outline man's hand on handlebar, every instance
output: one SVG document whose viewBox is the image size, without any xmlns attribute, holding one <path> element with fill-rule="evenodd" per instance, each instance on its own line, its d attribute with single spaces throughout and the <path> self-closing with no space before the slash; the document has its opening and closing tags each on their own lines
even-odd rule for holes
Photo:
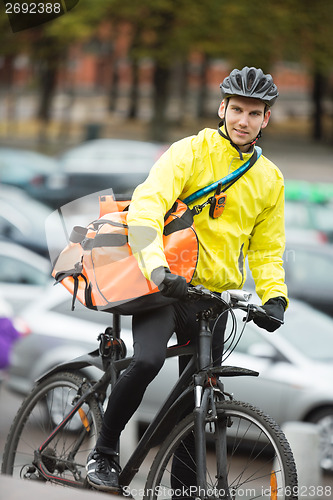
<svg viewBox="0 0 333 500">
<path fill-rule="evenodd" d="M 259 308 L 255 310 L 250 312 L 247 321 L 253 320 L 256 325 L 270 332 L 273 332 L 281 326 L 284 322 L 284 316 L 285 308 L 287 304 L 285 299 L 282 297 L 277 297 L 268 300 L 264 305 Z"/>
<path fill-rule="evenodd" d="M 152 271 L 151 279 L 158 287 L 158 288 L 164 296 L 179 299 L 185 299 L 188 295 L 188 286 L 185 278 L 181 276 L 174 274 L 167 268 L 160 266 Z"/>
<path fill-rule="evenodd" d="M 225 301 L 232 308 L 240 309 L 246 311 L 248 314 L 244 320 L 249 321 L 253 320 L 256 325 L 270 332 L 273 332 L 281 326 L 284 322 L 284 312 L 287 304 L 286 300 L 282 297 L 273 298 L 269 300 L 262 306 L 261 306 L 247 302 L 251 299 L 251 294 L 242 290 L 231 290 L 222 293 L 220 300 Z M 218 297 L 208 290 L 201 286 L 197 286 L 189 290 L 189 296 L 212 298 L 218 299 Z"/>
<path fill-rule="evenodd" d="M 283 297 L 278 297 L 270 299 L 262 306 L 244 303 L 237 293 L 232 299 L 231 307 L 239 308 L 248 311 L 247 322 L 253 320 L 256 325 L 272 333 L 284 323 L 284 313 L 287 303 Z M 161 266 L 153 270 L 151 277 L 152 281 L 156 284 L 163 295 L 167 297 L 171 297 L 179 299 L 191 298 L 213 298 L 218 299 L 218 297 L 208 290 L 201 286 L 189 288 L 184 277 L 174 274 L 167 268 Z M 219 300 L 224 301 L 221 297 Z"/>
</svg>

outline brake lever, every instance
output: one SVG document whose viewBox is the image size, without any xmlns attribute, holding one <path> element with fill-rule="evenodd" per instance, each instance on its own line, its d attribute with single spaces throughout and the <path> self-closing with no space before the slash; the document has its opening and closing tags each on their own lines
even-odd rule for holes
<svg viewBox="0 0 333 500">
<path fill-rule="evenodd" d="M 214 297 L 214 294 L 209 290 L 205 288 L 201 285 L 197 285 L 197 286 L 188 288 L 188 297 L 191 298 Z"/>
<path fill-rule="evenodd" d="M 248 316 L 242 320 L 248 322 L 252 320 L 256 315 L 269 318 L 270 319 L 282 325 L 284 324 L 284 321 L 280 319 L 273 316 L 267 314 L 267 313 L 261 306 L 253 304 L 249 304 L 248 307 Z"/>
</svg>

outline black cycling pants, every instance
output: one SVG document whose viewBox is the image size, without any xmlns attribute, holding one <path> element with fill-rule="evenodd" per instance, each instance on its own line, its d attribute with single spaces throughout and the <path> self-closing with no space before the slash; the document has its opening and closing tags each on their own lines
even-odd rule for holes
<svg viewBox="0 0 333 500">
<path fill-rule="evenodd" d="M 99 450 L 108 453 L 116 449 L 120 434 L 131 417 L 137 409 L 148 385 L 156 376 L 165 362 L 167 344 L 173 333 L 177 334 L 178 343 L 185 343 L 191 338 L 195 338 L 199 328 L 196 319 L 196 312 L 205 309 L 203 301 L 192 302 L 178 301 L 165 307 L 134 315 L 132 323 L 134 355 L 129 367 L 122 373 L 114 387 L 110 396 L 97 446 Z M 223 314 L 214 333 L 213 348 L 213 358 L 216 364 L 220 364 L 223 347 L 219 339 L 224 331 L 227 315 Z M 179 360 L 179 368 L 181 373 L 189 360 L 183 355 Z"/>
</svg>

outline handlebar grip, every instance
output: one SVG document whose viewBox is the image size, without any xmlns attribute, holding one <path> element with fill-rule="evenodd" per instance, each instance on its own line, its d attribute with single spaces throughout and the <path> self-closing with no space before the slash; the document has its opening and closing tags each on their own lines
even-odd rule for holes
<svg viewBox="0 0 333 500">
<path fill-rule="evenodd" d="M 261 306 L 257 305 L 253 305 L 252 309 L 253 313 L 259 315 L 257 316 L 261 316 L 268 317 L 268 315 L 266 311 Z"/>
<path fill-rule="evenodd" d="M 252 315 L 252 317 L 256 315 L 259 316 L 266 317 L 282 325 L 283 323 L 284 325 L 284 321 L 280 319 L 275 317 L 268 314 L 264 308 L 258 305 L 253 305 L 252 303 L 251 307 L 251 311 L 250 316 Z"/>
</svg>

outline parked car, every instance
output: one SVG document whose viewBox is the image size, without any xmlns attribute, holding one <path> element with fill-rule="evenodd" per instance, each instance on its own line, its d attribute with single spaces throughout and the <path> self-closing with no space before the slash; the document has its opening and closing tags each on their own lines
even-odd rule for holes
<svg viewBox="0 0 333 500">
<path fill-rule="evenodd" d="M 113 139 L 96 139 L 81 144 L 68 150 L 59 156 L 60 170 L 56 176 L 63 175 L 62 197 L 58 199 L 58 206 L 100 190 L 112 189 L 119 199 L 129 198 L 136 186 L 145 180 L 150 169 L 166 148 L 164 145 L 141 141 Z M 52 176 L 48 182 L 53 183 Z"/>
<path fill-rule="evenodd" d="M 333 201 L 329 201 L 321 203 L 317 203 L 306 200 L 291 200 L 286 199 L 285 206 L 285 222 L 287 238 L 291 241 L 297 241 L 307 243 L 311 242 L 319 244 L 326 243 L 333 243 Z"/>
<path fill-rule="evenodd" d="M 317 245 L 313 243 L 294 242 L 287 240 L 286 248 L 283 256 L 285 273 L 285 279 L 288 289 L 289 298 L 301 300 L 333 317 L 333 245 Z M 254 289 L 255 285 L 247 264 L 247 276 L 245 288 Z"/>
<path fill-rule="evenodd" d="M 47 218 L 51 213 L 51 208 L 32 198 L 22 189 L 10 186 L 1 186 L 0 193 L 0 236 L 21 245 L 48 258 L 48 250 L 47 241 L 45 233 L 45 223 Z"/>
<path fill-rule="evenodd" d="M 333 316 L 333 245 L 299 244 L 295 242 L 288 242 L 284 256 L 284 264 L 289 295 L 296 298 L 304 301 L 330 315 Z"/>
<path fill-rule="evenodd" d="M 260 407 L 274 418 L 279 424 L 290 421 L 303 421 L 318 423 L 322 437 L 322 450 L 321 463 L 324 469 L 333 470 L 333 389 L 332 385 L 333 373 L 333 319 L 296 300 L 291 303 L 286 315 L 286 323 L 272 336 L 251 322 L 247 326 L 245 333 L 227 360 L 227 364 L 245 367 L 259 371 L 261 375 L 257 378 L 250 377 L 228 378 L 225 382 L 226 390 L 234 394 L 235 398 L 250 402 Z M 22 312 L 22 318 L 29 326 L 32 333 L 26 337 L 14 348 L 8 382 L 9 389 L 26 394 L 31 388 L 35 379 L 58 363 L 80 355 L 97 347 L 96 337 L 111 321 L 112 316 L 104 312 L 89 311 L 78 304 L 74 313 L 70 311 L 70 295 L 61 286 L 56 286 L 40 301 Z M 178 372 L 176 358 L 169 358 L 165 363 L 160 373 L 148 388 L 143 401 L 136 415 L 137 421 L 148 423 L 175 382 Z M 131 354 L 130 317 L 124 317 L 122 336 Z M 242 330 L 244 313 L 237 315 L 239 322 L 239 331 Z"/>
<path fill-rule="evenodd" d="M 0 295 L 12 306 L 14 314 L 17 314 L 30 303 L 38 301 L 43 294 L 47 285 L 51 283 L 50 270 L 50 264 L 49 260 L 23 247 L 12 242 L 0 240 Z"/>
<path fill-rule="evenodd" d="M 99 208 L 98 203 L 98 198 L 94 197 L 89 203 L 89 207 L 83 207 L 79 204 L 73 204 L 63 207 L 63 212 L 59 211 L 53 211 L 50 207 L 43 203 L 34 199 L 23 190 L 12 186 L 5 186 L 0 192 L 0 238 L 17 243 L 45 257 L 54 259 L 65 246 L 68 242 L 68 235 L 75 224 L 87 224 L 92 220 L 97 217 Z"/>
<path fill-rule="evenodd" d="M 94 350 L 98 347 L 97 336 L 107 327 L 112 325 L 112 315 L 106 312 L 89 310 L 76 300 L 74 312 L 71 308 L 71 295 L 60 284 L 49 288 L 42 298 L 21 312 L 18 319 L 25 330 L 30 332 L 14 350 L 12 356 L 8 382 L 9 389 L 17 393 L 24 395 L 30 391 L 36 379 L 48 370 L 60 363 Z M 132 351 L 131 316 L 122 317 L 122 336 L 130 356 Z M 153 417 L 155 406 L 154 400 L 152 404 L 148 403 L 149 410 L 145 408 L 140 416 L 139 420 L 146 423 Z M 157 389 L 161 383 L 161 378 L 154 381 L 155 391 L 160 390 L 166 397 L 168 390 L 168 384 L 163 383 L 161 388 Z M 100 372 L 96 369 L 87 369 L 86 374 L 92 376 L 100 376 Z"/>
<path fill-rule="evenodd" d="M 56 202 L 62 191 L 64 179 L 62 174 L 59 171 L 59 165 L 57 159 L 34 151 L 23 149 L 4 147 L 0 147 L 0 183 L 7 185 L 12 185 L 23 189 L 33 197 L 41 201 L 48 203 Z"/>
</svg>

